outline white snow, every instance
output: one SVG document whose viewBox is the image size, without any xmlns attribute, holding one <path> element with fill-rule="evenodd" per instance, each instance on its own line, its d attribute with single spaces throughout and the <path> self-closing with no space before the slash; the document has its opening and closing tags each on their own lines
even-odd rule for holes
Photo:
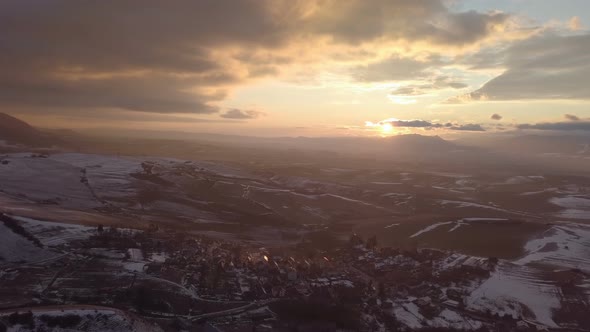
<svg viewBox="0 0 590 332">
<path fill-rule="evenodd" d="M 496 218 L 478 217 L 470 217 L 468 218 L 464 218 L 460 220 L 468 222 L 487 221 L 508 221 L 508 219 L 502 218 Z"/>
<path fill-rule="evenodd" d="M 102 205 L 93 196 L 89 189 L 80 181 L 81 175 L 81 170 L 75 166 L 48 158 L 33 158 L 28 154 L 12 154 L 5 158 L 11 162 L 6 165 L 2 165 L 0 169 L 0 184 L 3 191 L 9 194 L 28 198 L 32 200 L 44 201 L 49 200 L 56 202 L 62 205 L 74 208 L 94 208 Z"/>
<path fill-rule="evenodd" d="M 394 309 L 394 313 L 397 319 L 403 324 L 413 329 L 419 329 L 425 326 L 421 323 L 424 321 L 424 317 L 419 313 L 419 308 L 415 304 L 411 303 L 404 303 L 400 308 L 399 306 Z"/>
<path fill-rule="evenodd" d="M 153 262 L 162 263 L 166 261 L 169 257 L 168 254 L 164 253 L 152 253 L 150 256 L 149 260 Z"/>
<path fill-rule="evenodd" d="M 413 179 L 411 175 L 413 174 L 405 172 L 404 173 L 400 173 L 401 181 L 411 181 Z"/>
<path fill-rule="evenodd" d="M 560 308 L 559 291 L 557 287 L 544 283 L 538 279 L 538 271 L 522 266 L 516 266 L 510 263 L 502 263 L 490 278 L 473 291 L 467 299 L 466 304 L 470 308 L 482 311 L 490 310 L 494 313 L 502 315 L 509 315 L 516 319 L 526 314 L 526 310 L 521 306 L 524 305 L 533 313 L 534 317 L 529 317 L 544 325 L 550 327 L 558 327 L 552 318 L 552 314 L 553 310 Z"/>
<path fill-rule="evenodd" d="M 440 263 L 440 268 L 444 270 L 455 267 L 463 265 L 464 266 L 469 266 L 476 267 L 481 266 L 487 263 L 487 258 L 472 256 L 456 253 L 452 254 Z"/>
<path fill-rule="evenodd" d="M 464 225 L 467 225 L 465 224 L 460 221 L 459 221 L 447 232 L 453 232 L 459 228 Z"/>
<path fill-rule="evenodd" d="M 429 232 L 441 226 L 448 225 L 454 223 L 454 221 L 449 221 L 447 222 L 441 222 L 433 224 L 417 232 L 410 236 L 410 238 L 413 238 L 425 233 Z"/>
<path fill-rule="evenodd" d="M 18 262 L 22 261 L 27 262 L 36 262 L 50 259 L 59 256 L 58 253 L 35 246 L 35 244 L 27 239 L 15 233 L 1 222 L 0 223 L 0 263 L 9 262 Z"/>
<path fill-rule="evenodd" d="M 467 225 L 471 222 L 484 221 L 505 221 L 508 219 L 500 218 L 483 218 L 475 217 L 473 218 L 465 218 L 455 221 L 440 222 L 431 225 L 417 232 L 410 236 L 410 238 L 416 237 L 424 233 L 429 232 L 441 226 L 455 224 L 448 232 L 453 232 L 462 226 Z"/>
<path fill-rule="evenodd" d="M 590 198 L 577 196 L 567 196 L 565 197 L 557 197 L 550 199 L 550 202 L 561 207 L 569 208 L 582 209 L 586 208 L 590 209 Z"/>
<path fill-rule="evenodd" d="M 528 192 L 524 192 L 519 195 L 524 196 L 529 196 L 542 194 L 544 193 L 557 192 L 560 190 L 557 188 L 548 188 L 538 191 Z"/>
<path fill-rule="evenodd" d="M 143 171 L 141 165 L 143 161 L 137 158 L 113 156 L 70 153 L 52 155 L 51 159 L 70 165 L 79 169 L 86 169 L 86 175 L 90 185 L 96 193 L 99 198 L 103 199 L 117 197 L 125 197 L 135 194 L 135 189 L 131 183 L 133 179 L 129 174 Z"/>
<path fill-rule="evenodd" d="M 560 211 L 558 215 L 563 218 L 574 219 L 581 219 L 590 220 L 590 198 L 583 196 L 566 196 L 564 197 L 555 197 L 550 199 L 549 202 L 560 207 L 564 208 L 564 210 Z"/>
<path fill-rule="evenodd" d="M 143 272 L 144 268 L 146 264 L 142 262 L 124 262 L 123 265 L 124 269 L 131 272 Z"/>
<path fill-rule="evenodd" d="M 35 328 L 31 329 L 21 325 L 16 325 L 11 327 L 6 331 L 13 332 L 46 331 L 66 332 L 75 331 L 98 332 L 119 332 L 134 331 L 157 332 L 163 331 L 157 325 L 151 324 L 135 316 L 131 316 L 128 314 L 116 309 L 111 310 L 100 307 L 86 306 L 72 306 L 72 308 L 64 307 L 59 307 L 59 309 L 43 308 L 33 308 L 32 310 L 35 320 Z M 67 315 L 78 315 L 81 319 L 80 323 L 74 328 L 63 328 L 55 327 L 49 328 L 41 318 L 41 316 L 64 316 Z M 11 312 L 5 312 L 0 315 L 7 315 Z"/>
<path fill-rule="evenodd" d="M 468 318 L 464 317 L 453 311 L 449 309 L 445 309 L 440 313 L 439 317 L 434 318 L 432 321 L 428 321 L 430 326 L 445 328 L 449 328 L 461 330 L 474 330 L 479 328 L 482 326 L 482 322 L 472 320 Z"/>
<path fill-rule="evenodd" d="M 511 211 L 509 211 L 492 206 L 488 205 L 486 205 L 470 202 L 461 201 L 445 200 L 441 200 L 437 201 L 443 206 L 448 205 L 454 205 L 458 207 L 459 208 L 479 208 L 493 210 L 501 212 L 505 212 L 507 213 Z"/>
<path fill-rule="evenodd" d="M 559 288 L 550 281 L 545 280 L 544 275 L 547 266 L 556 269 L 567 269 L 576 268 L 586 271 L 590 271 L 590 227 L 583 225 L 567 225 L 553 226 L 540 237 L 531 240 L 525 245 L 526 255 L 512 262 L 501 262 L 491 277 L 473 291 L 466 302 L 469 308 L 480 310 L 490 310 L 494 313 L 511 316 L 515 318 L 527 315 L 522 305 L 528 307 L 535 317 L 526 317 L 548 327 L 558 327 L 552 318 L 553 311 L 560 308 L 561 293 Z"/>
<path fill-rule="evenodd" d="M 504 182 L 500 184 L 513 185 L 524 184 L 536 182 L 541 181 L 545 179 L 543 176 L 516 176 L 508 178 L 505 182 Z"/>
<path fill-rule="evenodd" d="M 137 248 L 129 248 L 128 250 L 129 260 L 137 262 L 143 261 L 144 258 L 141 250 Z"/>
<path fill-rule="evenodd" d="M 96 227 L 91 227 L 79 225 L 44 221 L 34 219 L 25 217 L 13 216 L 13 218 L 21 222 L 21 225 L 28 231 L 40 240 L 43 245 L 50 246 L 57 246 L 68 242 L 72 240 L 85 239 L 92 235 L 96 232 Z"/>
<path fill-rule="evenodd" d="M 541 238 L 531 240 L 525 245 L 526 255 L 514 262 L 517 264 L 523 265 L 535 262 L 562 268 L 578 268 L 585 271 L 590 272 L 590 227 L 586 227 L 581 225 L 570 225 L 566 226 L 555 226 L 545 232 Z"/>
</svg>

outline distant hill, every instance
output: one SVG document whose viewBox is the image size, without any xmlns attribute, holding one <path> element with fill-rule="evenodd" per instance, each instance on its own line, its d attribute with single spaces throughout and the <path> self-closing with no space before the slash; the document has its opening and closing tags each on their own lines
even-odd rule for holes
<svg viewBox="0 0 590 332">
<path fill-rule="evenodd" d="M 584 136 L 569 136 L 565 135 L 555 136 L 528 135 L 512 138 L 507 143 L 514 149 L 520 150 L 521 149 L 533 153 L 554 153 L 577 154 L 589 154 L 590 137 Z"/>
<path fill-rule="evenodd" d="M 505 138 L 498 138 L 485 143 L 487 147 L 502 151 L 517 153 L 546 154 L 590 155 L 590 137 L 586 136 L 572 135 L 521 135 Z"/>
<path fill-rule="evenodd" d="M 10 115 L 4 113 L 0 113 L 0 140 L 4 141 L 10 144 L 17 144 L 35 147 L 49 147 L 60 144 L 61 140 L 55 135 L 38 130 L 27 123 Z"/>
<path fill-rule="evenodd" d="M 437 136 L 427 136 L 416 134 L 405 135 L 393 136 L 388 139 L 390 147 L 394 149 L 394 153 L 397 151 L 405 153 L 442 153 L 457 149 L 456 145 Z"/>
</svg>

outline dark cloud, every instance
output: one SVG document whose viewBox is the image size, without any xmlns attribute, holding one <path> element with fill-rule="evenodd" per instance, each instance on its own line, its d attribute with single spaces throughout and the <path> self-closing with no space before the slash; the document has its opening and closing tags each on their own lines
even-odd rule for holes
<svg viewBox="0 0 590 332">
<path fill-rule="evenodd" d="M 571 114 L 565 114 L 564 116 L 567 120 L 572 121 L 580 121 L 580 118 L 578 116 Z"/>
<path fill-rule="evenodd" d="M 181 116 L 166 114 L 124 111 L 118 110 L 102 110 L 98 112 L 89 111 L 82 114 L 73 110 L 62 110 L 59 115 L 53 115 L 52 118 L 63 120 L 63 122 L 68 121 L 76 122 L 80 123 L 86 121 L 102 121 L 106 119 L 110 120 L 115 123 L 120 122 L 135 122 L 139 123 L 144 122 L 171 123 L 239 123 L 239 120 L 212 118 L 214 119 L 202 118 L 198 118 L 187 116 Z"/>
<path fill-rule="evenodd" d="M 480 125 L 478 124 L 464 124 L 462 125 L 453 125 L 449 127 L 448 128 L 452 130 L 463 131 L 478 131 L 482 132 L 486 130 Z"/>
<path fill-rule="evenodd" d="M 151 75 L 149 79 L 140 77 L 79 80 L 74 81 L 35 77 L 5 82 L 0 90 L 0 99 L 4 104 L 13 105 L 20 105 L 24 103 L 41 108 L 45 106 L 72 108 L 120 108 L 133 111 L 165 113 L 212 113 L 217 112 L 217 108 L 209 103 L 224 99 L 224 93 L 220 92 L 211 94 L 195 94 L 182 91 L 185 87 L 196 81 L 177 78 L 171 78 L 166 75 Z"/>
<path fill-rule="evenodd" d="M 500 114 L 494 113 L 496 114 L 492 114 L 490 118 L 491 119 L 497 121 L 503 120 L 501 119 L 503 118 Z"/>
<path fill-rule="evenodd" d="M 135 3 L 127 1 L 103 1 L 84 4 L 76 1 L 63 1 L 45 2 L 7 0 L 0 4 L 0 103 L 23 104 L 40 107 L 47 106 L 86 108 L 105 107 L 147 112 L 208 113 L 217 111 L 213 103 L 223 98 L 223 94 L 198 91 L 200 87 L 209 88 L 239 80 L 210 54 L 213 47 L 238 40 L 244 44 L 274 46 L 282 40 L 273 22 L 267 19 L 269 10 L 259 1 L 182 1 L 166 3 L 155 1 L 143 1 L 140 11 Z M 196 87 L 196 91 L 186 92 Z"/>
<path fill-rule="evenodd" d="M 437 125 L 432 123 L 428 121 L 422 120 L 396 120 L 392 121 L 388 121 L 390 124 L 396 127 L 401 127 L 420 128 L 431 128 L 439 125 Z"/>
<path fill-rule="evenodd" d="M 265 115 L 265 113 L 259 111 L 251 110 L 247 110 L 231 109 L 220 115 L 221 117 L 229 119 L 254 119 Z"/>
<path fill-rule="evenodd" d="M 488 47 L 481 49 L 474 53 L 461 56 L 455 58 L 456 62 L 467 66 L 470 70 L 494 69 L 501 68 L 504 62 L 506 61 L 507 53 L 506 47 L 499 47 Z"/>
<path fill-rule="evenodd" d="M 452 99 L 448 102 L 454 103 L 476 100 L 516 100 L 539 99 L 579 99 L 586 100 L 590 99 L 590 85 L 586 83 L 590 75 L 590 34 L 562 36 L 551 34 L 547 34 L 516 43 L 505 51 L 505 60 L 502 65 L 508 69 L 504 73 L 488 82 L 481 88 L 469 94 Z"/>
<path fill-rule="evenodd" d="M 219 111 L 216 105 L 224 98 L 226 90 L 253 77 L 276 75 L 281 67 L 299 61 L 282 55 L 280 51 L 294 44 L 322 38 L 333 44 L 356 46 L 359 42 L 382 41 L 426 42 L 459 47 L 485 39 L 499 25 L 506 23 L 509 17 L 500 13 L 451 12 L 441 0 L 374 0 L 211 0 L 147 1 L 109 0 L 86 2 L 70 0 L 45 1 L 23 0 L 0 1 L 0 103 L 44 110 L 68 107 L 83 110 L 89 108 L 114 108 L 134 111 L 164 113 L 210 113 Z M 405 59 L 395 59 L 388 63 L 376 64 L 357 76 L 363 80 L 398 79 L 418 76 L 437 61 L 429 59 L 422 64 Z"/>
<path fill-rule="evenodd" d="M 549 123 L 527 124 L 523 124 L 517 125 L 518 129 L 528 130 L 532 129 L 533 130 L 540 130 L 563 131 L 590 131 L 590 121 L 576 121 L 572 122 L 557 122 Z"/>
<path fill-rule="evenodd" d="M 486 131 L 481 125 L 477 124 L 463 124 L 447 123 L 443 124 L 439 123 L 434 123 L 429 121 L 423 120 L 386 120 L 379 123 L 381 124 L 388 123 L 395 127 L 412 128 L 437 129 L 443 129 L 461 131 Z"/>
</svg>

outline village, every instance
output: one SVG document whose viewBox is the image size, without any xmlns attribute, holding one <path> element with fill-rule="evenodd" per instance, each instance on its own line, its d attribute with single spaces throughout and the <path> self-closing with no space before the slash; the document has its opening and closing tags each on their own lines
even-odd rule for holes
<svg viewBox="0 0 590 332">
<path fill-rule="evenodd" d="M 0 287 L 5 295 L 13 288 L 27 289 L 25 295 L 14 293 L 14 304 L 24 307 L 32 305 L 97 305 L 129 310 L 166 328 L 196 330 L 205 324 L 221 328 L 241 326 L 248 329 L 272 330 L 296 326 L 302 330 L 374 330 L 395 331 L 428 329 L 481 330 L 503 330 L 536 331 L 538 326 L 522 317 L 477 311 L 467 308 L 467 300 L 471 291 L 489 277 L 499 263 L 497 258 L 480 258 L 432 249 L 399 249 L 379 247 L 375 237 L 364 239 L 355 234 L 332 249 L 320 251 L 304 240 L 295 246 L 267 248 L 241 242 L 219 240 L 160 229 L 153 225 L 143 231 L 102 226 L 86 230 L 88 238 L 65 242 L 56 247 L 62 254 L 56 259 L 49 260 L 41 266 L 26 265 L 2 270 Z"/>
</svg>

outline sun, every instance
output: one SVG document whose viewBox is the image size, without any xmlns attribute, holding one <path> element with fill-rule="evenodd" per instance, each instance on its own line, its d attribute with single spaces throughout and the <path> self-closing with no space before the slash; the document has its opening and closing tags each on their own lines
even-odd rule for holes
<svg viewBox="0 0 590 332">
<path fill-rule="evenodd" d="M 394 126 L 390 123 L 383 123 L 385 124 L 381 124 L 381 128 L 380 129 L 382 134 L 387 135 L 392 133 L 394 129 Z"/>
</svg>

